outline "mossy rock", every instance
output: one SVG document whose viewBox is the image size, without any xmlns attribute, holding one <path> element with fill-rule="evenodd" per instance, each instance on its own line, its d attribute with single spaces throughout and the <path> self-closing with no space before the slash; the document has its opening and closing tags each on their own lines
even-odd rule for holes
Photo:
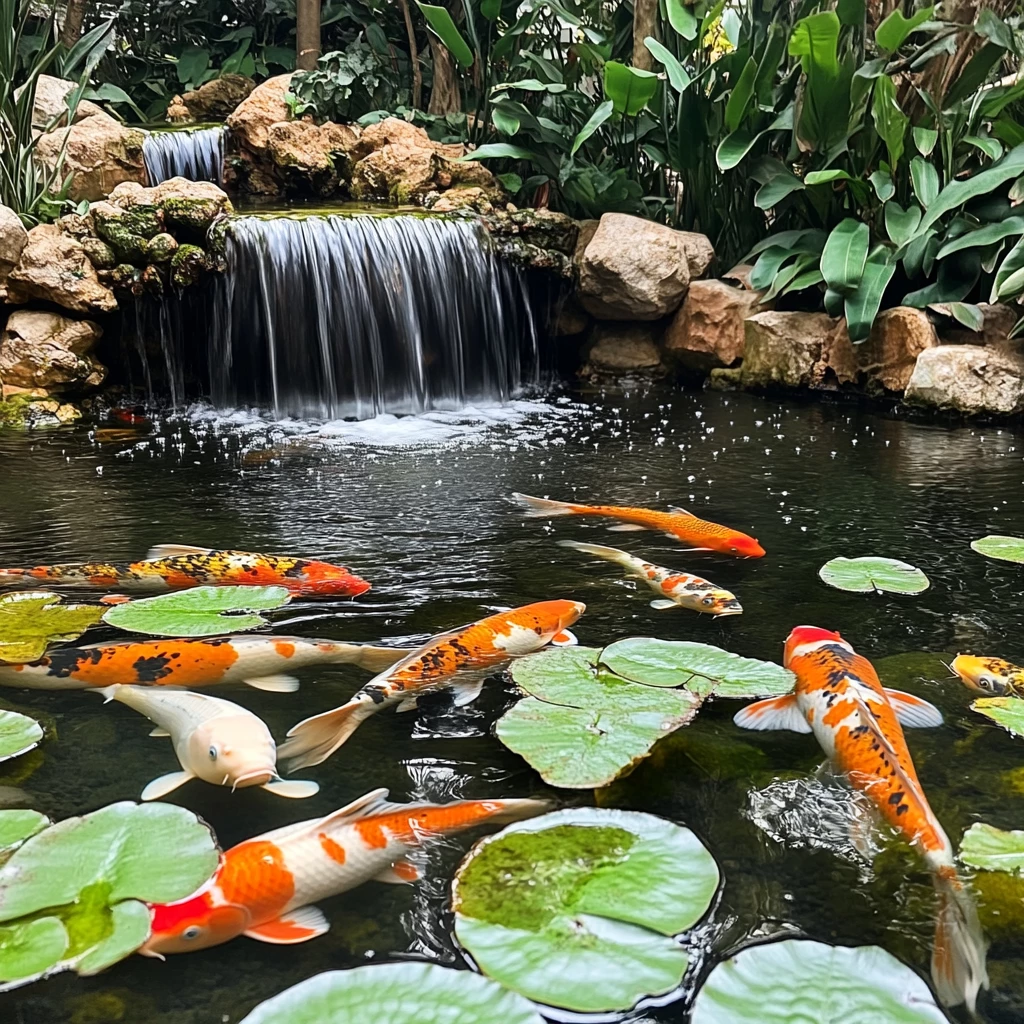
<svg viewBox="0 0 1024 1024">
<path fill-rule="evenodd" d="M 147 238 L 130 230 L 125 222 L 125 218 L 96 218 L 96 229 L 101 239 L 109 244 L 119 263 L 144 264 L 146 260 Z"/>
<path fill-rule="evenodd" d="M 0 427 L 25 427 L 29 416 L 29 408 L 36 399 L 29 395 L 14 395 L 0 402 Z"/>
<path fill-rule="evenodd" d="M 177 288 L 183 288 L 196 284 L 208 267 L 207 258 L 204 250 L 198 246 L 189 244 L 184 244 L 179 246 L 171 261 L 171 281 Z"/>
<path fill-rule="evenodd" d="M 130 289 L 133 285 L 138 272 L 136 267 L 130 263 L 120 263 L 110 272 L 109 285 L 116 289 Z"/>
<path fill-rule="evenodd" d="M 178 242 L 170 233 L 162 232 L 150 239 L 146 251 L 147 258 L 151 264 L 160 264 L 169 263 L 179 246 Z"/>
<path fill-rule="evenodd" d="M 127 230 L 148 240 L 163 231 L 163 215 L 160 207 L 152 204 L 136 204 L 125 210 L 120 222 Z"/>
<path fill-rule="evenodd" d="M 226 243 L 230 222 L 228 217 L 220 216 L 209 227 L 206 238 L 208 252 L 215 257 L 224 257 L 226 253 Z"/>
<path fill-rule="evenodd" d="M 155 265 L 151 264 L 144 268 L 140 277 L 140 281 L 143 288 L 146 292 L 157 297 L 163 296 L 166 288 L 165 272 Z"/>
<path fill-rule="evenodd" d="M 196 197 L 170 197 L 163 202 L 163 211 L 166 224 L 169 228 L 182 230 L 193 237 L 204 237 L 209 227 L 222 210 L 222 203 L 219 199 Z"/>
<path fill-rule="evenodd" d="M 548 210 L 522 209 L 509 215 L 512 221 L 519 229 L 519 233 L 523 240 L 529 244 L 540 248 L 554 250 L 570 256 L 574 253 L 579 233 L 579 226 L 574 219 L 564 214 Z"/>
<path fill-rule="evenodd" d="M 107 243 L 96 237 L 89 235 L 81 239 L 81 244 L 87 256 L 97 270 L 112 270 L 117 264 L 117 257 L 113 250 Z"/>
</svg>

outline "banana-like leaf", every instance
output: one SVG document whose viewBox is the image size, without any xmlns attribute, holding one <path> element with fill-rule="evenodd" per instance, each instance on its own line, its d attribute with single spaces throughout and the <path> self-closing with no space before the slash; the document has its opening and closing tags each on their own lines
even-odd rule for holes
<svg viewBox="0 0 1024 1024">
<path fill-rule="evenodd" d="M 829 288 L 849 296 L 857 290 L 865 269 L 870 241 L 870 231 L 867 224 L 852 218 L 845 218 L 831 232 L 821 255 L 820 266 L 822 275 Z"/>
<path fill-rule="evenodd" d="M 688 41 L 694 40 L 698 34 L 698 22 L 690 6 L 686 5 L 682 0 L 666 0 L 665 6 L 669 22 L 673 29 L 681 36 Z"/>
<path fill-rule="evenodd" d="M 1000 186 L 1024 173 L 1024 143 L 1017 146 L 998 162 L 967 179 L 957 179 L 946 185 L 939 193 L 934 202 L 930 205 L 919 226 L 918 233 L 925 231 L 946 214 L 971 200 L 991 193 Z"/>
<path fill-rule="evenodd" d="M 989 302 L 994 302 L 1003 297 L 1011 295 L 1013 286 L 1011 283 L 1024 267 L 1024 238 L 1021 238 L 1010 251 L 1005 258 L 996 273 Z"/>
<path fill-rule="evenodd" d="M 854 293 L 846 298 L 845 309 L 849 338 L 854 343 L 865 341 L 869 337 L 872 326 L 878 312 L 884 292 L 895 272 L 896 264 L 888 250 L 879 245 L 870 255 L 865 263 L 859 285 Z"/>
<path fill-rule="evenodd" d="M 574 156 L 584 142 L 592 136 L 612 115 L 614 108 L 612 100 L 607 100 L 598 106 L 576 137 L 570 153 Z"/>
<path fill-rule="evenodd" d="M 1024 234 L 1024 216 L 1011 216 L 1004 221 L 988 225 L 966 233 L 941 246 L 936 258 L 940 260 L 953 253 L 968 248 L 989 246 L 1011 236 Z"/>
<path fill-rule="evenodd" d="M 952 317 L 964 326 L 975 332 L 980 332 L 984 326 L 984 315 L 977 305 L 960 302 L 950 302 L 946 303 L 931 303 L 928 308 L 944 316 Z"/>
<path fill-rule="evenodd" d="M 507 158 L 529 160 L 535 160 L 537 155 L 530 150 L 523 147 L 507 143 L 493 143 L 483 145 L 459 158 L 458 161 L 473 161 L 498 158 Z"/>
<path fill-rule="evenodd" d="M 1012 54 L 1016 49 L 1014 41 L 1013 31 L 1007 23 L 990 9 L 982 8 L 978 13 L 974 28 L 977 34 Z"/>
<path fill-rule="evenodd" d="M 736 167 L 760 139 L 770 131 L 789 130 L 793 128 L 794 107 L 790 104 L 767 128 L 755 133 L 746 128 L 740 129 L 726 136 L 720 143 L 716 152 L 716 161 L 720 170 L 725 171 Z"/>
<path fill-rule="evenodd" d="M 737 130 L 745 115 L 753 97 L 755 77 L 757 72 L 757 63 L 751 56 L 745 64 L 730 93 L 725 112 L 725 118 L 726 126 L 729 132 Z"/>
<path fill-rule="evenodd" d="M 932 153 L 937 142 L 938 136 L 938 130 L 922 127 L 913 127 L 912 134 L 916 148 L 921 155 L 927 157 Z"/>
<path fill-rule="evenodd" d="M 881 202 L 886 203 L 894 197 L 896 191 L 890 172 L 880 169 L 875 171 L 870 175 L 869 180 L 873 187 L 878 198 Z"/>
<path fill-rule="evenodd" d="M 797 22 L 790 37 L 789 54 L 800 57 L 805 78 L 804 89 L 800 99 L 800 111 L 796 123 L 796 137 L 801 150 L 826 152 L 846 137 L 850 104 L 850 86 L 853 74 L 852 63 L 839 63 L 838 48 L 840 21 L 835 11 L 830 10 L 808 16 Z"/>
<path fill-rule="evenodd" d="M 920 156 L 914 156 L 911 161 L 911 175 L 914 192 L 921 206 L 927 209 L 935 200 L 939 193 L 939 179 L 938 172 L 933 165 Z"/>
<path fill-rule="evenodd" d="M 933 5 L 919 10 L 908 20 L 898 8 L 889 14 L 878 26 L 875 32 L 875 40 L 879 48 L 887 53 L 891 53 L 898 49 L 912 32 L 932 18 L 935 9 Z"/>
<path fill-rule="evenodd" d="M 1002 156 L 1003 148 L 999 141 L 990 137 L 986 136 L 969 135 L 964 137 L 962 141 L 966 144 L 970 145 L 978 149 L 993 160 L 997 160 Z"/>
<path fill-rule="evenodd" d="M 606 98 L 612 101 L 616 113 L 625 116 L 635 117 L 654 96 L 658 83 L 658 76 L 654 73 L 631 67 L 615 61 L 607 61 L 604 70 L 604 90 Z"/>
<path fill-rule="evenodd" d="M 907 294 L 903 300 L 903 304 L 919 308 L 935 303 L 955 302 L 964 299 L 971 291 L 977 282 L 981 272 L 981 259 L 977 250 L 966 250 L 940 262 L 935 281 L 921 289 Z"/>
<path fill-rule="evenodd" d="M 668 79 L 674 90 L 678 93 L 683 93 L 689 85 L 691 80 L 690 76 L 669 49 L 652 37 L 647 37 L 644 41 L 646 47 L 649 51 L 665 68 Z"/>
<path fill-rule="evenodd" d="M 782 167 L 778 173 L 772 175 L 758 190 L 755 195 L 754 202 L 759 209 L 770 209 L 795 191 L 804 190 L 804 183 L 786 167 Z"/>
<path fill-rule="evenodd" d="M 916 204 L 911 204 L 905 211 L 895 200 L 891 200 L 885 204 L 883 211 L 886 231 L 891 241 L 900 246 L 913 238 L 921 221 L 922 211 Z"/>
<path fill-rule="evenodd" d="M 427 4 L 417 0 L 417 4 L 424 16 L 430 28 L 460 64 L 466 67 L 472 66 L 475 58 L 469 45 L 455 24 L 448 10 L 444 7 Z"/>
<path fill-rule="evenodd" d="M 897 100 L 895 87 L 891 79 L 882 77 L 876 81 L 872 106 L 872 116 L 877 133 L 886 145 L 890 166 L 895 168 L 904 151 L 904 141 L 906 130 L 909 124 L 909 118 L 903 112 Z"/>
</svg>

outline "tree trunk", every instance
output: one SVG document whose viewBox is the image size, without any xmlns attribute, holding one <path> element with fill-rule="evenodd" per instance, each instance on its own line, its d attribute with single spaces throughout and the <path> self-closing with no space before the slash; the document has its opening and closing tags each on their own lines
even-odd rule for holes
<svg viewBox="0 0 1024 1024">
<path fill-rule="evenodd" d="M 433 82 L 428 109 L 429 114 L 444 115 L 461 111 L 461 98 L 453 59 L 447 48 L 431 34 L 428 38 L 433 60 Z"/>
<path fill-rule="evenodd" d="M 632 66 L 636 68 L 649 71 L 653 69 L 654 60 L 644 41 L 647 37 L 656 37 L 657 33 L 658 0 L 634 0 L 633 9 L 633 43 Z"/>
<path fill-rule="evenodd" d="M 409 49 L 409 57 L 412 69 L 412 93 L 411 104 L 413 109 L 420 109 L 422 96 L 422 71 L 420 67 L 414 27 L 407 0 L 399 0 L 402 11 L 406 29 Z"/>
<path fill-rule="evenodd" d="M 88 3 L 88 0 L 68 0 L 65 17 L 60 36 L 60 41 L 65 48 L 69 49 L 81 38 L 82 27 Z"/>
<path fill-rule="evenodd" d="M 297 0 L 296 7 L 296 70 L 315 70 L 321 47 L 320 29 L 321 5 L 320 0 Z"/>
</svg>

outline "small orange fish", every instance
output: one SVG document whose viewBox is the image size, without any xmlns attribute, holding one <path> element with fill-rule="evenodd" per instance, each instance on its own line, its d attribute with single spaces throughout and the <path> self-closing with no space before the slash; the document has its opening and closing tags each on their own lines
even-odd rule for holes
<svg viewBox="0 0 1024 1024">
<path fill-rule="evenodd" d="M 315 902 L 351 889 L 371 879 L 389 883 L 410 883 L 420 878 L 420 871 L 407 857 L 428 835 L 449 835 L 487 823 L 505 823 L 535 816 L 549 809 L 545 801 L 523 799 L 458 801 L 442 805 L 425 803 L 399 804 L 387 802 L 387 789 L 378 789 L 325 817 L 288 826 L 241 843 L 225 853 L 213 878 L 194 895 L 175 903 L 151 905 L 151 935 L 139 952 L 154 957 L 203 949 L 229 941 L 240 935 L 275 944 L 298 944 L 328 932 L 329 924 Z"/>
<path fill-rule="evenodd" d="M 701 519 L 686 510 L 671 506 L 672 512 L 663 512 L 635 507 L 583 505 L 533 497 L 519 493 L 513 493 L 513 499 L 528 509 L 526 516 L 534 518 L 542 518 L 575 515 L 601 516 L 620 520 L 621 524 L 608 529 L 619 532 L 647 530 L 661 532 L 698 550 L 708 550 L 739 557 L 759 558 L 766 553 L 757 540 L 739 531 Z"/>
<path fill-rule="evenodd" d="M 58 586 L 123 589 L 138 593 L 158 593 L 202 586 L 259 585 L 283 586 L 297 597 L 355 597 L 371 589 L 371 584 L 344 567 L 321 561 L 255 553 L 197 548 L 180 545 L 162 545 L 151 549 L 146 559 L 129 564 L 79 563 L 37 567 L 29 569 L 0 569 L 0 585 L 37 585 L 42 582 Z"/>
<path fill-rule="evenodd" d="M 1024 669 L 1004 659 L 962 655 L 958 655 L 949 666 L 953 672 L 968 688 L 993 696 L 1003 696 L 1024 697 Z"/>
<path fill-rule="evenodd" d="M 735 715 L 735 723 L 750 730 L 786 729 L 814 735 L 834 765 L 854 788 L 867 795 L 882 817 L 920 853 L 931 872 L 940 903 L 932 961 L 932 975 L 939 998 L 947 1006 L 965 1002 L 973 1014 L 978 988 L 988 986 L 985 946 L 974 903 L 956 871 L 952 845 L 929 805 L 908 750 L 901 725 L 915 728 L 941 725 L 943 716 L 933 705 L 911 694 L 883 688 L 870 661 L 856 654 L 838 633 L 811 626 L 799 626 L 790 633 L 785 646 L 784 665 L 796 674 L 795 693 L 754 702 Z"/>
<path fill-rule="evenodd" d="M 369 681 L 346 705 L 304 720 L 288 731 L 288 739 L 279 749 L 280 759 L 289 761 L 289 771 L 323 762 L 337 750 L 364 720 L 386 706 L 397 704 L 399 712 L 415 708 L 419 697 L 445 687 L 454 688 L 456 705 L 468 704 L 478 696 L 485 677 L 508 660 L 538 651 L 550 643 L 569 645 L 577 642 L 568 629 L 584 613 L 585 605 L 575 601 L 558 600 L 536 603 L 486 617 L 474 623 L 432 638 L 429 642 Z"/>
</svg>

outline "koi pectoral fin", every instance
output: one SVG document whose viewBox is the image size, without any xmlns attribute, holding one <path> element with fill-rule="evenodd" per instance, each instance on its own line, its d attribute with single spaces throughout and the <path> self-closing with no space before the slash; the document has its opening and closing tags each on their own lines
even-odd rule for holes
<svg viewBox="0 0 1024 1024">
<path fill-rule="evenodd" d="M 799 709 L 795 693 L 753 702 L 744 708 L 734 716 L 734 723 L 742 728 L 760 731 L 775 730 L 788 730 L 800 733 L 811 733 L 812 729 Z"/>
<path fill-rule="evenodd" d="M 151 730 L 148 735 L 152 738 L 161 738 L 170 737 L 170 732 L 164 728 L 158 726 Z"/>
<path fill-rule="evenodd" d="M 476 700 L 480 694 L 486 677 L 453 682 L 450 688 L 453 694 L 453 703 L 455 707 L 465 706 Z"/>
<path fill-rule="evenodd" d="M 651 601 L 650 602 L 650 607 L 659 610 L 666 610 L 672 608 L 678 607 L 677 602 L 667 599 L 656 599 Z"/>
<path fill-rule="evenodd" d="M 140 797 L 141 801 L 149 801 L 161 798 L 178 788 L 195 777 L 190 771 L 179 771 L 170 773 L 152 780 L 143 790 Z"/>
<path fill-rule="evenodd" d="M 567 629 L 563 629 L 552 637 L 550 642 L 551 646 L 562 647 L 577 646 L 579 642 L 574 633 Z"/>
<path fill-rule="evenodd" d="M 407 859 L 402 859 L 374 876 L 374 880 L 387 884 L 410 884 L 422 878 L 422 872 L 419 867 Z"/>
<path fill-rule="evenodd" d="M 894 710 L 901 725 L 906 728 L 928 728 L 941 726 L 943 722 L 943 715 L 934 705 L 923 699 L 911 694 L 886 688 L 885 692 Z"/>
<path fill-rule="evenodd" d="M 196 555 L 209 555 L 213 549 L 181 544 L 161 544 L 151 547 L 145 557 L 144 561 L 154 561 L 181 556 Z"/>
<path fill-rule="evenodd" d="M 282 674 L 277 674 L 243 680 L 245 684 L 262 691 L 285 693 L 296 692 L 299 688 L 299 681 L 295 677 Z"/>
<path fill-rule="evenodd" d="M 609 532 L 642 532 L 647 531 L 648 528 L 639 524 L 627 523 L 623 523 L 610 526 L 607 528 Z"/>
<path fill-rule="evenodd" d="M 307 941 L 325 934 L 329 929 L 330 925 L 319 908 L 311 905 L 299 908 L 282 917 L 247 930 L 243 934 L 248 937 L 260 941 L 273 944 L 295 944 Z"/>
</svg>

